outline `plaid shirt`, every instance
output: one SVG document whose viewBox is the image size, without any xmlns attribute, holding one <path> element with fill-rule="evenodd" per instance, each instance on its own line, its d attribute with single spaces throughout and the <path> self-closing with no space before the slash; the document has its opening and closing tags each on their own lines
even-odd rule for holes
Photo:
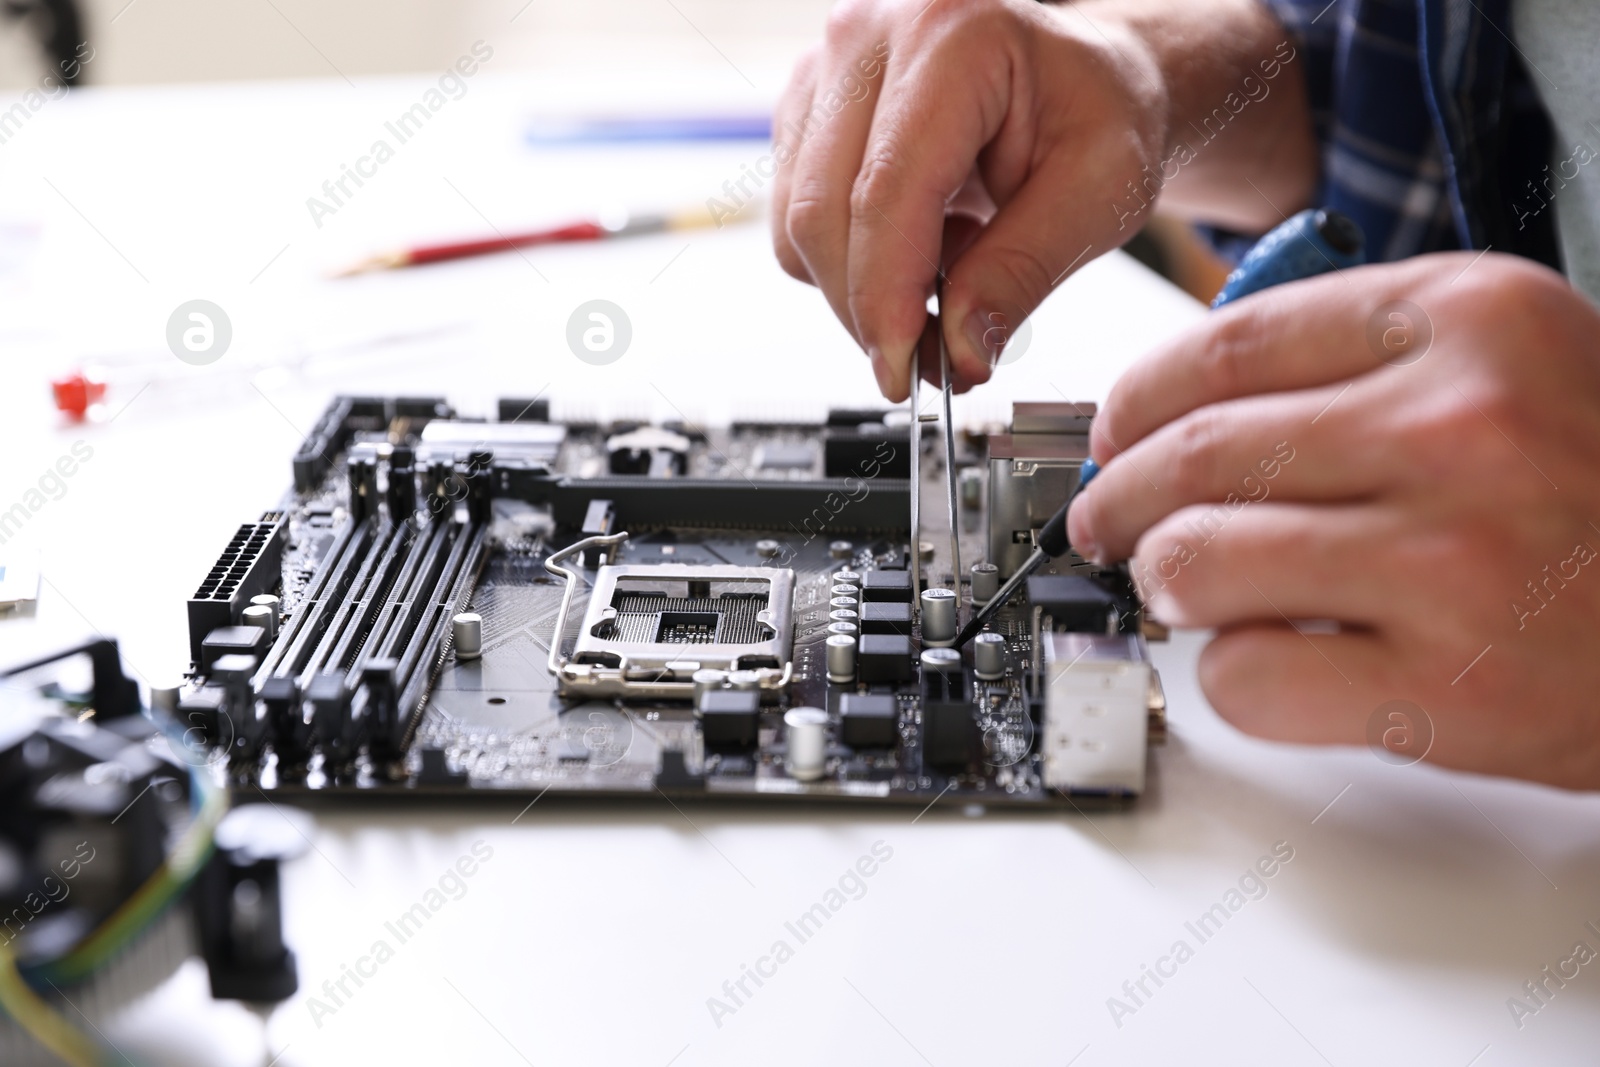
<svg viewBox="0 0 1600 1067">
<path fill-rule="evenodd" d="M 1496 248 L 1560 266 L 1550 211 L 1522 227 L 1512 206 L 1542 174 L 1551 152 L 1551 124 L 1510 38 L 1510 0 L 1264 0 L 1283 24 L 1300 54 L 1323 164 L 1316 204 L 1344 212 L 1364 228 L 1371 261 L 1389 261 L 1436 250 Z"/>
</svg>

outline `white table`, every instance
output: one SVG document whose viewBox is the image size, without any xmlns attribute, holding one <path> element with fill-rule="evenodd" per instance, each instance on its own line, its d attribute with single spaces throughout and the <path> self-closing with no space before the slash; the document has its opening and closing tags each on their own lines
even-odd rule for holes
<svg viewBox="0 0 1600 1067">
<path fill-rule="evenodd" d="M 1600 1012 L 1600 973 L 1588 966 L 1519 1030 L 1506 1002 L 1600 923 L 1600 799 L 1378 761 L 1371 753 L 1258 744 L 1216 720 L 1195 686 L 1196 635 L 1157 648 L 1171 706 L 1172 740 L 1155 754 L 1153 789 L 1126 815 L 965 817 L 962 812 L 736 812 L 646 804 L 626 810 L 492 804 L 319 815 L 316 850 L 287 870 L 288 922 L 305 989 L 271 1018 L 269 1041 L 279 1063 L 1134 1063 L 1431 1064 L 1590 1063 Z M 50 103 L 0 151 L 0 224 L 11 239 L 0 277 L 5 408 L 0 424 L 0 508 L 9 507 L 78 439 L 95 453 L 1 553 L 38 543 L 47 584 L 36 618 L 0 622 L 0 658 L 12 661 L 98 630 L 119 636 L 131 667 L 149 679 L 178 670 L 184 654 L 183 603 L 218 545 L 288 482 L 290 452 L 332 392 L 446 392 L 463 411 L 546 388 L 560 412 L 714 419 L 872 401 L 871 377 L 816 293 L 780 274 L 761 225 L 535 253 L 332 283 L 324 266 L 408 238 L 514 227 L 617 202 L 643 208 L 701 202 L 763 152 L 750 145 L 533 154 L 519 142 L 522 118 L 576 99 L 748 107 L 764 94 L 727 88 L 725 70 L 682 82 L 481 75 L 319 230 L 304 204 L 427 86 L 412 80 L 89 93 Z M 1130 359 L 1202 312 L 1124 256 L 1110 256 L 1066 283 L 1039 314 L 1029 354 L 960 408 L 969 419 L 1003 414 L 1010 398 L 1098 399 Z M 197 964 L 106 1027 L 122 1048 L 153 1063 L 245 1065 L 261 1058 L 260 1026 L 240 1007 L 209 1002 Z M 76 428 L 57 423 L 43 385 L 53 371 L 102 353 L 144 357 L 186 381 L 111 396 L 114 421 Z M 194 296 L 217 301 L 233 320 L 234 348 L 211 368 L 179 367 L 162 346 L 167 315 Z M 581 365 L 561 342 L 570 309 L 597 295 L 621 303 L 634 322 L 633 349 L 610 368 Z M 400 946 L 386 928 L 479 840 L 493 853 L 421 932 Z M 893 854 L 804 945 L 785 930 L 880 840 Z M 1280 841 L 1294 855 L 1203 944 L 1188 928 Z M 314 1019 L 309 1000 L 385 938 L 396 951 L 335 1013 Z M 1134 1000 L 1124 990 L 1182 939 L 1194 953 Z M 722 987 L 758 963 L 773 975 L 736 1005 Z M 781 965 L 761 960 L 781 938 L 795 951 Z M 738 1009 L 713 1019 L 710 997 Z M 1110 997 L 1138 1010 L 1113 1019 Z M 281 364 L 316 352 L 300 373 Z"/>
</svg>

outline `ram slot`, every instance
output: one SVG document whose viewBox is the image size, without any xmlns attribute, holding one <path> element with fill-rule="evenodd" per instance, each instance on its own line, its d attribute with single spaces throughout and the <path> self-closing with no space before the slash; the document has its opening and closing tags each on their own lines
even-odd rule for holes
<svg viewBox="0 0 1600 1067">
<path fill-rule="evenodd" d="M 376 531 L 377 519 L 362 523 L 349 523 L 343 527 L 323 558 L 324 562 L 301 598 L 292 616 L 269 651 L 255 677 L 257 689 L 269 678 L 295 676 L 328 626 L 334 612 L 353 583 L 360 565 L 365 558 Z"/>
<path fill-rule="evenodd" d="M 419 616 L 417 625 L 398 660 L 396 687 L 405 724 L 400 743 L 408 743 L 424 699 L 442 662 L 453 616 L 465 607 L 474 590 L 488 553 L 488 522 L 474 524 L 456 539 L 449 558 Z"/>
<path fill-rule="evenodd" d="M 351 646 L 363 638 L 382 603 L 382 597 L 392 582 L 413 536 L 413 530 L 407 525 L 389 528 L 367 555 L 345 601 L 341 605 L 315 649 L 302 668 L 298 684 L 301 692 L 307 692 L 313 678 L 326 669 L 341 670 L 348 666 Z"/>
<path fill-rule="evenodd" d="M 454 523 L 437 523 L 433 529 L 438 534 L 414 553 L 417 563 L 404 586 L 397 585 L 383 611 L 364 650 L 356 672 L 367 661 L 374 659 L 399 659 L 416 627 L 418 618 L 433 592 L 441 570 L 446 567 L 461 527 Z"/>
</svg>

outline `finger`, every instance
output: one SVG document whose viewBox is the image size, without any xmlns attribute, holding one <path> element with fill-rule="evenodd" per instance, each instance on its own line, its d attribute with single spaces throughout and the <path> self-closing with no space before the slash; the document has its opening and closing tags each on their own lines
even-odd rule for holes
<svg viewBox="0 0 1600 1067">
<path fill-rule="evenodd" d="M 949 49 L 943 55 L 924 55 L 887 71 L 851 195 L 847 285 L 849 306 L 861 341 L 872 357 L 880 388 L 888 400 L 903 400 L 908 392 L 911 357 L 926 320 L 926 298 L 940 272 L 938 265 L 947 201 L 961 189 L 972 172 L 979 150 L 995 135 L 1005 111 L 1005 101 L 982 100 L 979 93 L 939 93 L 931 91 L 930 68 L 939 70 L 939 84 L 983 84 L 990 81 L 966 70 L 977 59 Z"/>
<path fill-rule="evenodd" d="M 802 149 L 800 116 L 804 115 L 814 94 L 815 71 L 819 58 L 819 48 L 811 48 L 800 58 L 773 116 L 773 156 L 777 169 L 772 188 L 772 206 L 770 222 L 775 254 L 783 269 L 798 280 L 815 284 L 803 259 L 789 237 L 787 219 L 791 180 L 797 155 Z"/>
<path fill-rule="evenodd" d="M 949 269 L 944 305 L 946 340 L 955 368 L 964 379 L 984 380 L 999 360 L 1008 341 L 1051 291 L 1072 273 L 1118 243 L 1102 234 L 1104 221 L 1088 212 L 1061 209 L 1063 190 L 1109 188 L 1116 184 L 1106 159 L 1096 153 L 1053 153 L 1002 205 L 974 243 Z"/>
<path fill-rule="evenodd" d="M 1373 710 L 1402 690 L 1399 658 L 1382 637 L 1369 633 L 1310 634 L 1282 623 L 1246 626 L 1221 633 L 1202 651 L 1198 667 L 1202 691 L 1219 715 L 1245 733 L 1266 739 L 1302 743 L 1362 744 L 1366 741 L 1367 722 Z"/>
<path fill-rule="evenodd" d="M 860 169 L 878 91 L 886 45 L 863 46 L 870 27 L 836 22 L 830 25 L 829 51 L 818 68 L 812 99 L 805 110 L 787 119 L 803 149 L 792 164 L 793 174 L 784 216 L 790 242 L 802 258 L 810 276 L 823 291 L 836 315 L 859 340 L 847 294 L 847 260 L 849 240 L 851 186 Z"/>
<path fill-rule="evenodd" d="M 1392 615 L 1393 578 L 1373 563 L 1373 543 L 1385 540 L 1392 523 L 1378 505 L 1315 505 L 1241 500 L 1236 506 L 1218 504 L 1185 507 L 1160 522 L 1141 539 L 1130 568 L 1149 612 L 1164 624 L 1182 628 L 1220 628 L 1260 622 L 1277 623 L 1295 620 L 1331 620 L 1363 627 L 1377 626 Z"/>
<path fill-rule="evenodd" d="M 1367 321 L 1380 305 L 1414 291 L 1438 265 L 1422 263 L 1362 267 L 1273 287 L 1226 306 L 1140 360 L 1116 383 L 1095 421 L 1090 448 L 1101 463 L 1187 411 L 1227 399 L 1268 392 L 1307 388 L 1343 381 L 1384 366 L 1366 338 Z"/>
<path fill-rule="evenodd" d="M 986 216 L 952 212 L 946 216 L 941 247 L 943 264 L 946 268 L 974 242 L 982 231 Z M 993 371 L 986 365 L 977 369 L 977 373 L 963 372 L 963 366 L 950 359 L 949 369 L 952 388 L 958 393 L 963 393 L 988 380 Z M 941 385 L 940 369 L 937 364 L 924 364 L 922 368 L 923 376 L 934 385 Z"/>
<path fill-rule="evenodd" d="M 1380 434 L 1369 428 L 1388 405 L 1364 395 L 1370 390 L 1357 385 L 1345 396 L 1340 386 L 1232 400 L 1199 408 L 1161 427 L 1112 459 L 1074 502 L 1068 518 L 1068 536 L 1081 556 L 1103 562 L 1125 559 L 1148 529 L 1178 509 L 1203 502 L 1229 504 L 1268 498 L 1326 501 L 1369 495 L 1387 484 L 1390 461 Z"/>
</svg>

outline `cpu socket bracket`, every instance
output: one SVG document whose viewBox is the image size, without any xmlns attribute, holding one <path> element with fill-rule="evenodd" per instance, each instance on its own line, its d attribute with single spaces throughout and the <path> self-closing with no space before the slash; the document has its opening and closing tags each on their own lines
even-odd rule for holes
<svg viewBox="0 0 1600 1067">
<path fill-rule="evenodd" d="M 570 658 L 559 654 L 576 574 L 551 557 L 546 568 L 567 578 L 568 588 L 557 623 L 550 664 L 563 692 L 654 699 L 691 699 L 696 670 L 752 671 L 758 688 L 773 695 L 786 687 L 792 675 L 794 571 L 784 568 L 681 564 L 605 565 L 597 569 L 587 608 Z M 567 556 L 577 545 L 557 555 Z"/>
</svg>

